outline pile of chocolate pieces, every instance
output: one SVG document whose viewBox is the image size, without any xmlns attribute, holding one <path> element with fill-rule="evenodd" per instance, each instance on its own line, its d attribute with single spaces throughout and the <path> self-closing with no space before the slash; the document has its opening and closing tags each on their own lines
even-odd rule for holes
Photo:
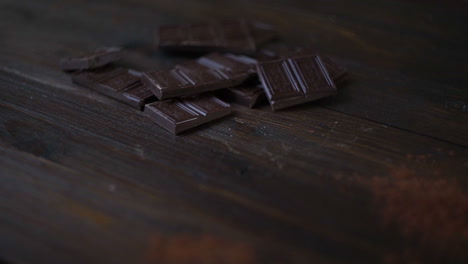
<svg viewBox="0 0 468 264">
<path fill-rule="evenodd" d="M 197 52 L 204 55 L 196 59 L 189 59 L 168 69 L 143 72 L 117 67 L 112 64 L 121 58 L 122 49 L 113 47 L 98 50 L 91 54 L 74 58 L 69 58 L 61 60 L 61 69 L 71 73 L 73 82 L 121 101 L 142 111 L 155 122 L 172 133 L 177 134 L 183 131 L 230 114 L 232 109 L 229 102 L 252 107 L 266 98 L 274 111 L 280 109 L 334 95 L 337 93 L 336 85 L 346 77 L 346 70 L 328 58 L 319 54 L 311 48 L 290 47 L 280 42 L 270 43 L 279 36 L 271 25 L 243 20 L 230 20 L 184 25 L 160 26 L 157 35 L 157 44 L 159 49 L 180 53 Z"/>
</svg>

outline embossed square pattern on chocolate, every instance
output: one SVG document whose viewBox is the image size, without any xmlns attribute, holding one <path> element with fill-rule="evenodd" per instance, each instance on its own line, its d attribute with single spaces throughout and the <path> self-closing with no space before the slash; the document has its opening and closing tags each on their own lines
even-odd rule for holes
<svg viewBox="0 0 468 264">
<path fill-rule="evenodd" d="M 319 55 L 310 55 L 308 56 L 298 56 L 285 59 L 266 62 L 258 64 L 257 69 L 258 75 L 271 106 L 272 110 L 276 110 L 307 102 L 336 94 L 337 90 L 335 85 Z"/>
<path fill-rule="evenodd" d="M 195 96 L 151 103 L 146 106 L 145 110 L 145 114 L 167 130 L 175 134 L 179 133 L 190 128 L 209 122 L 227 115 L 231 112 L 231 105 L 209 94 L 204 94 Z"/>
<path fill-rule="evenodd" d="M 257 50 L 257 46 L 262 44 L 276 37 L 277 33 L 272 26 L 263 23 L 255 22 L 251 22 L 241 19 L 233 20 L 216 21 L 204 23 L 198 23 L 182 25 L 168 25 L 159 27 L 156 41 L 160 49 L 167 49 L 181 51 L 195 51 L 208 52 L 212 51 L 231 52 L 248 54 L 252 54 Z"/>
<path fill-rule="evenodd" d="M 96 91 L 123 102 L 138 109 L 143 110 L 145 104 L 156 101 L 157 99 L 147 86 L 140 81 L 141 73 L 136 71 L 108 66 L 108 67 L 101 68 L 93 71 L 81 71 L 77 72 L 72 75 L 72 81 L 76 83 Z"/>
<path fill-rule="evenodd" d="M 235 86 L 256 75 L 255 66 L 257 61 L 246 56 L 229 54 L 213 53 L 195 60 L 191 60 L 177 65 L 169 70 L 146 72 L 142 74 L 142 80 L 160 100 L 189 95 Z"/>
</svg>

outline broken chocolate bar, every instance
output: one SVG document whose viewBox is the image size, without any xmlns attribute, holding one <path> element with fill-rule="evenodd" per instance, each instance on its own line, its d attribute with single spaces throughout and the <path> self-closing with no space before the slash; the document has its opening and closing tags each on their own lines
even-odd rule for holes
<svg viewBox="0 0 468 264">
<path fill-rule="evenodd" d="M 104 66 L 110 63 L 121 59 L 122 53 L 122 49 L 115 47 L 108 47 L 110 48 L 97 49 L 95 53 L 74 58 L 70 58 L 62 59 L 60 63 L 60 67 L 65 71 L 84 70 L 89 69 L 93 69 Z"/>
<path fill-rule="evenodd" d="M 204 94 L 191 97 L 156 102 L 146 105 L 145 114 L 151 118 L 155 122 L 167 130 L 175 134 L 179 133 L 186 130 L 228 115 L 231 111 L 230 105 L 210 94 Z"/>
<path fill-rule="evenodd" d="M 285 44 L 281 42 L 277 42 L 275 43 L 271 43 L 266 47 L 258 51 L 256 57 L 260 61 L 266 61 L 278 59 L 283 59 L 294 56 L 318 55 L 318 51 L 314 48 L 309 47 L 307 48 L 302 48 Z M 330 75 L 336 84 L 340 83 L 346 79 L 347 75 L 347 70 L 342 66 L 338 64 L 328 57 L 326 56 L 320 55 L 321 58 Z"/>
<path fill-rule="evenodd" d="M 200 23 L 184 25 L 162 26 L 159 28 L 159 32 L 157 36 L 157 41 L 159 48 L 164 49 L 183 51 L 196 51 L 207 52 L 216 51 L 240 53 L 250 54 L 254 53 L 259 45 L 277 36 L 276 31 L 270 26 L 259 22 L 250 23 L 245 20 L 234 20 L 220 21 L 208 23 Z"/>
<path fill-rule="evenodd" d="M 251 108 L 260 102 L 266 99 L 265 94 L 263 88 L 261 84 L 249 84 L 247 85 L 243 84 L 243 85 L 235 87 L 225 89 L 218 91 L 221 98 L 233 103 Z"/>
<path fill-rule="evenodd" d="M 142 80 L 160 100 L 176 97 L 183 96 L 235 86 L 243 82 L 256 74 L 255 70 L 256 60 L 240 55 L 213 53 L 195 60 L 188 61 L 177 65 L 172 70 L 166 70 L 150 72 L 146 72 L 142 74 Z"/>
<path fill-rule="evenodd" d="M 156 101 L 156 98 L 147 86 L 140 81 L 141 73 L 131 70 L 120 68 L 106 67 L 91 71 L 82 71 L 75 73 L 72 77 L 73 82 L 94 90 L 123 102 L 136 108 L 143 110 L 145 104 Z"/>
<path fill-rule="evenodd" d="M 305 56 L 297 56 L 285 59 L 266 62 L 257 65 L 257 70 L 259 77 L 271 106 L 272 110 L 276 110 L 294 105 L 311 101 L 336 94 L 337 89 L 322 60 L 319 55 L 309 55 Z"/>
</svg>

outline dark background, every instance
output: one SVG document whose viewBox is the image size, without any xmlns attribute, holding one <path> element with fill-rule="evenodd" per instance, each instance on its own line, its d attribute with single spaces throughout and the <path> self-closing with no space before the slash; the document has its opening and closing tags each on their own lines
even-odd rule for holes
<svg viewBox="0 0 468 264">
<path fill-rule="evenodd" d="M 467 105 L 468 62 L 467 5 L 465 1 L 344 1 L 152 1 L 148 0 L 90 1 L 34 1 L 0 0 L 0 258 L 12 263 L 399 263 L 467 263 L 466 245 L 468 231 L 467 160 L 468 130 Z M 177 136 L 170 134 L 137 111 L 123 104 L 71 83 L 70 77 L 58 69 L 59 58 L 77 55 L 101 46 L 120 45 L 127 48 L 122 64 L 142 70 L 164 67 L 184 58 L 174 58 L 155 50 L 152 43 L 157 25 L 239 17 L 254 19 L 275 25 L 286 43 L 314 46 L 349 69 L 350 80 L 340 87 L 338 96 L 272 113 L 267 105 L 253 110 L 235 106 L 235 115 Z"/>
</svg>

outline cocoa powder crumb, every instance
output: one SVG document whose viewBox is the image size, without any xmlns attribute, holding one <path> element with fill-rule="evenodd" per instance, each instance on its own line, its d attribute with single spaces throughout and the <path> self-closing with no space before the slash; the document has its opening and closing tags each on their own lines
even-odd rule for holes
<svg viewBox="0 0 468 264">
<path fill-rule="evenodd" d="M 251 245 L 244 243 L 227 240 L 208 234 L 204 234 L 197 236 L 189 234 L 181 234 L 170 236 L 165 236 L 158 234 L 151 235 L 148 251 L 148 257 L 149 263 L 153 264 L 216 264 L 220 263 L 227 264 L 235 264 L 242 263 L 249 264 L 256 263 L 256 258 L 254 249 Z"/>
<path fill-rule="evenodd" d="M 442 174 L 437 169 L 433 174 L 421 175 L 407 168 L 403 167 L 392 170 L 389 177 L 373 177 L 365 179 L 358 176 L 358 181 L 368 187 L 375 199 L 378 210 L 384 226 L 396 226 L 401 232 L 403 238 L 418 242 L 420 249 L 436 250 L 442 254 L 465 256 L 464 245 L 468 238 L 468 196 L 453 179 L 443 178 L 433 176 Z M 419 255 L 414 252 L 408 255 Z"/>
</svg>

